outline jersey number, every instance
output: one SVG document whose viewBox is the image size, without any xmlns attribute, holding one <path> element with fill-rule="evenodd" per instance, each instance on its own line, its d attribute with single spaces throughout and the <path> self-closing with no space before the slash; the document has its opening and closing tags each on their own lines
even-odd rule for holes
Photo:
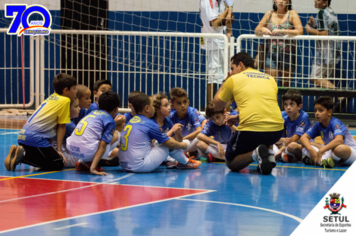
<svg viewBox="0 0 356 236">
<path fill-rule="evenodd" d="M 80 125 L 81 124 L 83 125 L 79 128 L 76 128 L 75 131 L 75 135 L 80 136 L 82 135 L 84 131 L 88 124 L 89 123 L 85 120 L 91 117 L 93 118 L 96 116 L 92 115 L 89 115 L 87 116 L 80 121 Z"/>
<path fill-rule="evenodd" d="M 31 117 L 28 122 L 29 124 L 32 120 L 40 111 L 47 103 L 45 102 L 46 103 L 42 103 L 41 105 L 37 110 Z"/>
<path fill-rule="evenodd" d="M 126 135 L 124 137 L 125 141 L 125 145 L 121 144 L 121 150 L 123 151 L 127 151 L 128 146 L 127 148 L 128 142 L 128 138 L 131 132 L 132 128 L 132 126 L 131 125 L 127 125 L 126 127 L 125 125 L 124 132 L 127 131 Z"/>
</svg>

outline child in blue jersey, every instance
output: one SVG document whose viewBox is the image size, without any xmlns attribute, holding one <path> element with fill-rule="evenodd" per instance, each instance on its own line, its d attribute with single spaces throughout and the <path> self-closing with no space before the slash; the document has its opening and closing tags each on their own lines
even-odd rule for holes
<svg viewBox="0 0 356 236">
<path fill-rule="evenodd" d="M 71 135 L 74 130 L 76 126 L 76 125 L 73 121 L 73 119 L 77 118 L 79 115 L 81 110 L 79 104 L 79 100 L 80 99 L 76 98 L 75 99 L 71 101 L 70 112 L 71 123 L 66 124 L 66 131 L 62 145 L 62 152 L 64 156 L 66 159 L 66 163 L 64 167 L 75 167 L 78 160 L 72 156 L 67 148 L 66 142 L 67 138 Z M 52 141 L 51 145 L 56 149 L 57 149 L 57 141 L 56 136 Z"/>
<path fill-rule="evenodd" d="M 169 137 L 173 137 L 177 142 L 182 142 L 183 138 L 181 134 L 182 125 L 178 123 L 174 125 L 173 124 L 169 117 L 170 115 L 170 105 L 167 96 L 164 94 L 157 94 L 152 96 L 153 101 L 153 105 L 155 109 L 155 114 L 152 120 L 157 123 L 160 127 L 160 132 L 165 134 Z M 166 162 L 166 166 L 168 169 L 175 168 L 182 169 L 186 169 L 195 168 L 195 160 L 188 161 L 188 158 L 184 154 L 182 150 L 175 150 L 169 153 L 171 154 L 167 158 Z M 175 156 L 177 155 L 181 156 L 178 159 L 182 161 L 179 164 L 171 155 Z"/>
<path fill-rule="evenodd" d="M 94 101 L 90 106 L 86 114 L 88 114 L 95 110 L 99 110 L 98 101 L 99 98 L 101 94 L 107 91 L 112 91 L 112 86 L 110 81 L 108 80 L 98 80 L 94 83 L 93 87 Z"/>
<path fill-rule="evenodd" d="M 215 111 L 213 107 L 213 102 L 211 101 L 206 108 L 206 114 L 209 119 L 207 123 L 204 127 L 201 133 L 198 134 L 198 140 L 200 140 L 197 145 L 198 149 L 203 153 L 208 154 L 208 162 L 216 161 L 215 159 L 225 160 L 225 153 L 227 142 L 231 139 L 232 135 L 236 130 L 236 125 L 229 126 L 224 123 L 225 116 L 224 115 L 224 110 Z M 229 113 L 232 115 L 237 115 L 238 113 L 233 110 Z M 213 135 L 213 138 L 209 137 Z"/>
<path fill-rule="evenodd" d="M 70 123 L 70 103 L 75 97 L 77 92 L 76 87 L 77 82 L 74 77 L 60 72 L 53 80 L 53 85 L 55 92 L 50 97 L 46 99 L 30 118 L 19 133 L 18 140 L 19 146 L 12 145 L 8 155 L 5 160 L 5 167 L 9 170 L 14 171 L 16 167 L 19 163 L 23 163 L 46 170 L 60 170 L 64 167 L 66 160 L 62 153 L 61 149 L 66 130 L 66 124 Z M 56 136 L 58 145 L 57 150 L 50 145 L 50 140 Z"/>
<path fill-rule="evenodd" d="M 171 89 L 170 93 L 170 97 L 171 107 L 176 110 L 171 113 L 170 118 L 174 125 L 178 123 L 182 124 L 182 131 L 183 139 L 191 140 L 192 144 L 188 151 L 191 152 L 196 151 L 197 149 L 196 145 L 198 141 L 194 140 L 201 131 L 202 129 L 200 121 L 199 123 L 199 118 L 197 114 L 193 109 L 194 108 L 189 107 L 189 101 L 187 93 L 184 89 L 176 87 L 176 88 Z"/>
<path fill-rule="evenodd" d="M 87 111 L 91 105 L 91 92 L 89 88 L 87 86 L 83 85 L 77 85 L 77 97 L 79 101 L 79 105 L 80 109 L 79 115 L 74 118 L 71 118 L 71 121 L 73 121 L 75 125 L 78 124 L 81 119 L 86 115 Z M 70 116 L 72 117 L 72 115 Z"/>
<path fill-rule="evenodd" d="M 111 82 L 108 80 L 99 80 L 95 82 L 93 86 L 93 90 L 95 102 L 92 103 L 86 113 L 86 115 L 87 115 L 93 111 L 98 110 L 99 110 L 99 108 L 98 101 L 101 94 L 107 91 L 112 91 L 112 89 Z M 118 132 L 121 132 L 125 124 L 126 119 L 125 116 L 124 116 L 119 113 L 117 113 L 115 118 L 117 122 L 116 121 L 117 126 L 116 129 Z"/>
<path fill-rule="evenodd" d="M 90 113 L 80 121 L 71 135 L 67 140 L 67 147 L 73 157 L 80 159 L 76 165 L 76 170 L 81 171 L 90 170 L 91 174 L 102 175 L 106 175 L 102 168 L 98 167 L 98 164 L 102 157 L 107 157 L 111 151 L 115 149 L 119 142 L 119 133 L 115 132 L 117 120 L 116 116 L 120 102 L 119 96 L 115 93 L 111 91 L 106 91 L 99 96 L 99 110 L 95 110 Z"/>
<path fill-rule="evenodd" d="M 180 150 L 185 150 L 189 148 L 190 144 L 189 140 L 183 140 L 183 142 L 179 142 L 172 138 L 168 137 L 157 123 L 151 119 L 154 115 L 155 109 L 153 106 L 153 99 L 145 94 L 138 94 L 131 103 L 136 113 L 136 115 L 125 126 L 121 136 L 121 145 L 119 155 L 120 164 L 125 171 L 136 172 L 150 172 L 157 168 L 162 162 L 166 160 L 169 155 L 180 163 L 189 165 L 196 168 L 201 164 L 199 161 L 192 161 L 187 159 Z M 152 140 L 157 140 L 156 144 L 152 146 Z"/>
<path fill-rule="evenodd" d="M 302 161 L 306 164 L 313 164 L 331 168 L 335 167 L 336 164 L 351 165 L 356 159 L 356 142 L 347 127 L 341 121 L 334 117 L 332 117 L 332 113 L 334 104 L 331 97 L 321 97 L 314 102 L 316 123 L 302 136 L 300 140 L 305 149 L 303 152 L 304 156 Z M 312 146 L 309 140 L 312 139 L 320 135 L 324 143 L 324 145 L 319 148 Z"/>
<path fill-rule="evenodd" d="M 134 117 L 136 114 L 136 113 L 132 105 L 132 102 L 135 96 L 139 94 L 142 94 L 142 92 L 138 91 L 134 91 L 130 93 L 128 97 L 128 106 L 131 110 L 131 112 L 128 112 L 124 114 L 124 115 L 126 119 L 126 123 L 128 123 L 130 119 Z"/>
<path fill-rule="evenodd" d="M 301 161 L 302 155 L 302 147 L 299 141 L 300 137 L 308 130 L 311 125 L 308 114 L 302 110 L 302 97 L 300 91 L 292 89 L 287 91 L 287 92 L 283 97 L 284 108 L 286 113 L 283 117 L 284 121 L 284 129 L 282 138 L 276 143 L 273 148 L 275 153 L 275 159 L 284 162 L 294 162 Z"/>
</svg>

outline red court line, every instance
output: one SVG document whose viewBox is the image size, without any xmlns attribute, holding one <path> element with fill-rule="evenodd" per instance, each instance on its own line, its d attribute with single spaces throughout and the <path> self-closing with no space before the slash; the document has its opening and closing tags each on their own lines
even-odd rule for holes
<svg viewBox="0 0 356 236">
<path fill-rule="evenodd" d="M 63 181 L 57 181 L 37 179 L 22 179 L 12 179 L 0 182 L 0 188 L 1 192 L 0 199 L 0 205 L 1 209 L 0 214 L 0 232 L 3 231 L 36 224 L 94 213 L 147 203 L 177 197 L 181 197 L 192 194 L 208 192 L 204 190 L 182 189 L 152 187 L 138 186 L 131 186 L 108 184 L 104 184 Z M 57 192 L 57 191 L 72 189 L 71 191 Z M 29 197 L 38 194 L 46 194 L 34 197 Z M 22 197 L 28 197 L 18 200 L 17 199 Z"/>
</svg>

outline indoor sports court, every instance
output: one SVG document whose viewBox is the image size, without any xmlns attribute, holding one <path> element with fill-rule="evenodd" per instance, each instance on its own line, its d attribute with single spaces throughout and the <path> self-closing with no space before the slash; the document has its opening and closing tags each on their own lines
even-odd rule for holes
<svg viewBox="0 0 356 236">
<path fill-rule="evenodd" d="M 344 173 L 347 167 L 337 167 L 333 169 L 326 169 L 319 167 L 312 167 L 294 163 L 279 163 L 270 176 L 259 175 L 256 162 L 239 173 L 230 172 L 224 163 L 203 163 L 198 170 L 168 170 L 163 165 L 152 173 L 142 174 L 126 173 L 119 167 L 105 167 L 108 176 L 96 176 L 88 174 L 79 174 L 73 169 L 66 169 L 56 172 L 42 172 L 23 164 L 18 166 L 15 172 L 6 171 L 5 166 L 0 167 L 1 204 L 2 204 L 0 235 L 77 235 L 236 235 L 290 235 L 293 231 Z M 1 119 L 0 139 L 1 147 L 1 162 L 7 154 L 9 148 L 16 140 L 23 120 Z"/>
<path fill-rule="evenodd" d="M 19 133 L 31 116 L 55 90 L 52 85 L 56 74 L 64 73 L 74 77 L 79 85 L 85 85 L 91 90 L 90 101 L 95 102 L 93 87 L 98 80 L 108 80 L 112 89 L 120 98 L 119 113 L 130 113 L 129 93 L 139 91 L 149 96 L 163 92 L 167 94 L 175 86 L 186 90 L 190 106 L 205 115 L 207 105 L 220 85 L 212 81 L 225 79 L 232 70 L 231 57 L 240 52 L 247 52 L 253 59 L 255 68 L 261 72 L 273 74 L 278 86 L 278 105 L 283 110 L 283 96 L 290 88 L 299 90 L 303 100 L 301 109 L 308 113 L 311 123 L 315 124 L 314 101 L 323 95 L 333 98 L 333 116 L 343 122 L 356 141 L 356 53 L 356 0 L 331 0 L 329 19 L 336 12 L 338 23 L 337 33 L 323 37 L 305 31 L 320 16 L 314 0 L 280 0 L 266 1 L 224 0 L 226 9 L 232 9 L 231 32 L 227 27 L 219 33 L 207 31 L 202 20 L 202 7 L 219 8 L 217 17 L 230 14 L 220 8 L 221 0 L 142 0 L 6 0 L 0 2 L 0 225 L 0 235 L 179 235 L 290 236 L 317 204 L 348 169 L 345 165 L 327 168 L 299 163 L 278 163 L 270 175 L 262 175 L 257 169 L 258 163 L 254 162 L 239 172 L 231 172 L 224 162 L 207 162 L 204 158 L 199 168 L 190 170 L 168 169 L 162 165 L 150 173 L 126 173 L 121 166 L 103 167 L 108 176 L 100 176 L 65 168 L 60 171 L 43 171 L 22 163 L 17 166 L 15 171 L 8 171 L 3 164 L 12 145 L 18 145 Z M 295 24 L 295 16 L 299 17 L 303 32 L 296 35 L 281 34 L 263 29 L 263 34 L 257 36 L 255 30 L 263 19 L 272 24 L 272 15 L 266 20 L 264 16 L 268 11 L 276 11 L 277 5 L 286 4 L 283 20 L 275 30 Z M 316 62 L 322 50 L 332 62 L 316 68 Z M 6 6 L 21 4 L 22 15 Z M 272 54 L 279 44 L 284 49 L 273 58 Z M 316 79 L 316 69 L 325 73 Z M 13 22 L 17 15 L 26 17 Z M 225 17 L 218 27 L 229 21 Z M 316 142 L 322 144 L 321 138 L 317 137 Z"/>
</svg>

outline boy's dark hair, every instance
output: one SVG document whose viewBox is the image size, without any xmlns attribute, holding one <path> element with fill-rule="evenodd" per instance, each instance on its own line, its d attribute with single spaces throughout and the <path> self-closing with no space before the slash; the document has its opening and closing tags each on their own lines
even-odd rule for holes
<svg viewBox="0 0 356 236">
<path fill-rule="evenodd" d="M 175 102 L 173 101 L 178 98 L 184 97 L 188 98 L 188 94 L 187 94 L 186 90 L 183 89 L 178 87 L 177 87 L 170 89 L 169 95 L 171 102 Z"/>
<path fill-rule="evenodd" d="M 206 111 L 206 115 L 208 118 L 212 118 L 214 116 L 212 115 L 219 114 L 224 114 L 224 108 L 218 111 L 215 111 L 213 107 L 213 101 L 211 101 L 207 104 Z"/>
<path fill-rule="evenodd" d="M 120 98 L 118 94 L 112 91 L 107 91 L 103 93 L 100 96 L 98 101 L 99 109 L 104 110 L 110 113 L 111 112 L 120 105 Z"/>
<path fill-rule="evenodd" d="M 54 89 L 57 94 L 62 95 L 65 88 L 69 88 L 67 89 L 70 90 L 72 86 L 76 86 L 77 84 L 77 80 L 72 76 L 64 73 L 60 73 L 54 77 L 53 82 L 52 84 Z"/>
<path fill-rule="evenodd" d="M 141 113 L 144 109 L 146 105 L 150 105 L 151 101 L 150 97 L 147 95 L 143 93 L 141 93 L 136 95 L 131 103 L 136 113 Z"/>
<path fill-rule="evenodd" d="M 128 96 L 128 102 L 132 104 L 132 102 L 135 96 L 139 94 L 144 94 L 142 92 L 138 91 L 132 91 Z"/>
<path fill-rule="evenodd" d="M 331 1 L 332 0 L 324 0 L 324 2 L 327 1 L 328 3 L 328 7 L 330 7 Z"/>
<path fill-rule="evenodd" d="M 317 104 L 318 104 L 324 107 L 328 110 L 333 109 L 334 103 L 331 97 L 327 96 L 322 96 L 324 97 L 321 97 L 316 100 L 315 99 L 314 106 Z"/>
<path fill-rule="evenodd" d="M 112 86 L 111 81 L 107 80 L 98 80 L 94 83 L 93 87 L 93 91 L 97 91 L 96 92 L 99 90 L 100 86 L 104 85 L 102 84 L 107 84 L 111 86 Z"/>
<path fill-rule="evenodd" d="M 283 104 L 286 100 L 290 100 L 289 99 L 293 102 L 294 101 L 298 105 L 302 104 L 302 99 L 301 92 L 299 90 L 293 89 L 291 89 L 287 91 L 286 94 L 283 95 Z"/>
<path fill-rule="evenodd" d="M 292 0 L 289 0 L 289 4 L 287 6 L 287 10 L 292 10 Z M 277 11 L 277 6 L 275 2 L 273 0 L 273 10 L 276 11 Z M 330 1 L 332 0 L 328 0 Z"/>
<path fill-rule="evenodd" d="M 231 58 L 232 63 L 238 66 L 241 61 L 247 69 L 249 67 L 254 68 L 254 61 L 253 59 L 248 53 L 244 52 L 240 52 L 236 54 Z"/>
</svg>

